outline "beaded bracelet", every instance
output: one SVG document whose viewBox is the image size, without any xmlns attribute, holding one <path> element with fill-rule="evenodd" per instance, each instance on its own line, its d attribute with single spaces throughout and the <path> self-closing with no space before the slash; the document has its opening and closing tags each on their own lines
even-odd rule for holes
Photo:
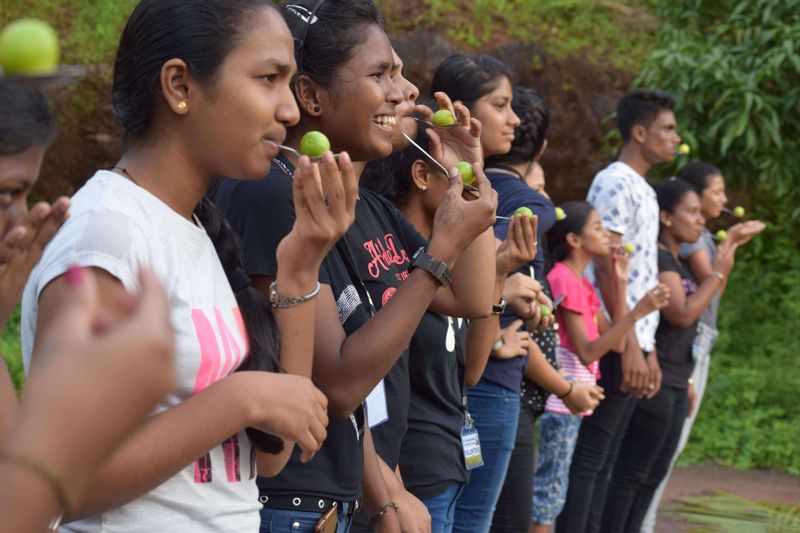
<svg viewBox="0 0 800 533">
<path fill-rule="evenodd" d="M 390 508 L 397 512 L 398 512 L 398 508 L 396 504 L 391 501 L 379 508 L 372 516 L 369 521 L 369 526 L 374 527 L 377 522 L 387 513 Z"/>
</svg>

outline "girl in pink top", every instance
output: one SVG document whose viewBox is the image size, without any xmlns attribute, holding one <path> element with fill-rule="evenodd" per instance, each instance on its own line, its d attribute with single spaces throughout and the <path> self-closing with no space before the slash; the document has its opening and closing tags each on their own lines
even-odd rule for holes
<svg viewBox="0 0 800 533">
<path fill-rule="evenodd" d="M 555 299 L 563 296 L 557 315 L 560 345 L 557 349 L 558 363 L 569 381 L 594 384 L 599 376 L 599 359 L 610 350 L 623 351 L 626 334 L 634 325 L 637 320 L 666 305 L 668 301 L 668 289 L 660 284 L 649 292 L 628 312 L 625 302 L 629 265 L 628 254 L 623 249 L 611 249 L 609 232 L 603 228 L 599 213 L 588 202 L 569 202 L 561 206 L 567 216 L 557 221 L 548 233 L 550 256 L 555 265 L 547 275 Z M 570 463 L 580 427 L 581 417 L 590 415 L 591 411 L 573 414 L 559 397 L 550 396 L 540 420 L 539 451 L 534 486 L 533 517 L 533 531 L 546 532 L 563 507 L 567 491 Z M 592 258 L 611 254 L 617 297 L 609 303 L 610 319 L 601 310 L 601 305 L 593 286 L 582 274 Z"/>
</svg>

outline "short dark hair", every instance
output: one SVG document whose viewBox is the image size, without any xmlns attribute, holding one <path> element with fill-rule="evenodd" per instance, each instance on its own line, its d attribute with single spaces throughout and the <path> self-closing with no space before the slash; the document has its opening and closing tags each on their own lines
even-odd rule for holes
<svg viewBox="0 0 800 533">
<path fill-rule="evenodd" d="M 513 80 L 512 72 L 505 64 L 493 56 L 482 54 L 473 55 L 455 54 L 445 59 L 437 68 L 434 74 L 431 89 L 431 97 L 436 92 L 444 92 L 454 101 L 458 100 L 471 110 L 477 100 L 493 91 L 499 84 L 503 77 Z"/>
<path fill-rule="evenodd" d="M 283 5 L 281 12 L 295 40 L 295 55 L 299 74 L 305 74 L 325 88 L 331 87 L 335 81 L 334 76 L 337 70 L 355 54 L 357 47 L 365 42 L 367 36 L 363 30 L 366 25 L 374 24 L 382 28 L 379 13 L 372 0 L 296 0 Z"/>
<path fill-rule="evenodd" d="M 0 155 L 14 155 L 25 151 L 35 146 L 48 146 L 55 134 L 55 126 L 46 99 L 40 91 L 27 88 L 12 82 L 0 80 Z"/>
<path fill-rule="evenodd" d="M 674 99 L 669 93 L 660 90 L 648 88 L 638 88 L 625 93 L 619 101 L 617 109 L 617 123 L 623 142 L 629 142 L 632 129 L 635 125 L 649 126 L 661 112 L 674 110 L 676 103 Z"/>
<path fill-rule="evenodd" d="M 695 161 L 687 164 L 679 171 L 676 177 L 691 184 L 694 188 L 698 195 L 702 195 L 706 187 L 708 187 L 708 179 L 713 176 L 722 176 L 721 170 L 712 164 L 700 161 Z"/>
<path fill-rule="evenodd" d="M 660 210 L 673 213 L 675 208 L 684 198 L 687 194 L 696 192 L 693 186 L 687 182 L 680 179 L 671 178 L 654 185 Z"/>
<path fill-rule="evenodd" d="M 512 111 L 520 118 L 520 124 L 515 130 L 515 136 L 511 149 L 508 153 L 487 158 L 487 165 L 502 163 L 514 165 L 531 162 L 539 153 L 545 141 L 549 123 L 549 112 L 543 99 L 532 89 L 524 87 L 513 87 Z"/>
</svg>

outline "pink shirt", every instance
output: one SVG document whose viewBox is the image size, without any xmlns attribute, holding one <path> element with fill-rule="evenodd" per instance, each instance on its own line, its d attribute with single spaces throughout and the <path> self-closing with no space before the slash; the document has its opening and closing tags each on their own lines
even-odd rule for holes
<svg viewBox="0 0 800 533">
<path fill-rule="evenodd" d="M 557 355 L 561 369 L 567 377 L 576 382 L 595 384 L 599 373 L 599 361 L 595 361 L 587 366 L 582 364 L 569 340 L 562 311 L 564 309 L 581 314 L 589 341 L 593 341 L 599 337 L 596 315 L 600 308 L 600 304 L 594 288 L 588 280 L 578 276 L 562 263 L 557 263 L 547 275 L 554 299 L 562 295 L 564 299 L 560 305 L 557 315 L 559 338 L 561 345 L 557 351 Z M 556 396 L 550 395 L 545 408 L 549 411 L 562 414 L 571 414 L 568 408 Z M 586 412 L 582 415 L 588 415 L 592 412 Z"/>
</svg>

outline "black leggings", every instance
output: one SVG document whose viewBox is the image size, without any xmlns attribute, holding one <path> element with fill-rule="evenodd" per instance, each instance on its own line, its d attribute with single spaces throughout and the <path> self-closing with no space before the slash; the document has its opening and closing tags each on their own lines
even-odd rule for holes
<svg viewBox="0 0 800 533">
<path fill-rule="evenodd" d="M 527 533 L 531 522 L 535 459 L 534 428 L 536 417 L 528 407 L 521 404 L 516 439 L 502 490 L 495 508 L 491 529 L 491 533 Z"/>
<path fill-rule="evenodd" d="M 603 513 L 602 528 L 603 532 L 638 533 L 655 491 L 668 472 L 671 461 L 679 441 L 683 425 L 688 413 L 688 398 L 686 389 L 664 385 L 652 399 L 638 401 L 619 452 L 610 483 Z"/>
</svg>

